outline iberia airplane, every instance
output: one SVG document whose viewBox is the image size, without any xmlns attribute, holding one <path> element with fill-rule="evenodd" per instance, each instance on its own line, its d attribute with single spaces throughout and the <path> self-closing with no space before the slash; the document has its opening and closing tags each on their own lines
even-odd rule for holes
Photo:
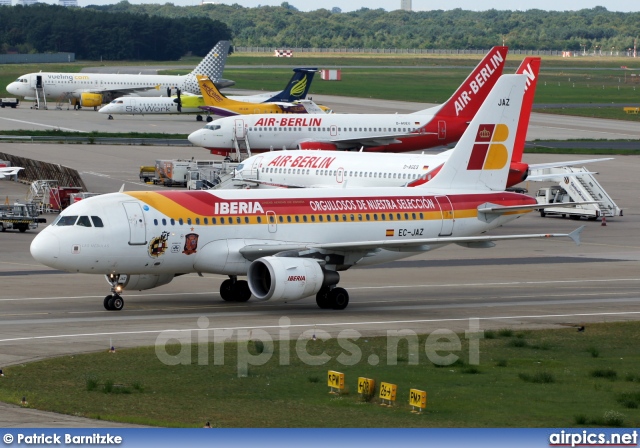
<svg viewBox="0 0 640 448">
<path fill-rule="evenodd" d="M 201 106 L 206 106 L 202 95 L 185 94 L 178 92 L 179 94 L 173 97 L 143 98 L 126 96 L 115 99 L 100 109 L 100 113 L 111 115 L 122 114 L 136 115 L 163 114 L 197 113 L 197 120 L 202 121 L 202 111 Z M 285 102 L 291 102 L 304 99 L 309 89 L 317 68 L 293 68 L 294 73 L 284 89 L 279 92 L 261 93 L 256 95 L 238 96 L 227 96 L 231 100 L 238 101 L 248 107 L 254 103 Z M 207 117 L 207 121 L 212 121 L 212 117 Z"/>
<path fill-rule="evenodd" d="M 236 151 L 236 146 L 246 146 L 252 152 L 266 152 L 271 148 L 340 150 L 357 149 L 364 147 L 366 151 L 379 152 L 404 152 L 444 145 L 458 140 L 503 71 L 508 47 L 493 47 L 448 101 L 442 105 L 409 114 L 343 114 L 311 115 L 297 114 L 275 117 L 271 114 L 263 114 L 222 118 L 189 135 L 189 140 L 195 145 L 205 147 L 215 154 L 225 155 Z"/>
<path fill-rule="evenodd" d="M 205 105 L 199 107 L 200 109 L 217 115 L 226 117 L 239 115 L 258 114 L 309 113 L 306 108 L 307 106 L 299 103 L 287 101 L 270 101 L 257 104 L 234 100 L 225 96 L 217 89 L 212 81 L 205 75 L 195 75 L 198 80 Z M 314 106 L 314 112 L 318 113 L 330 113 L 331 111 L 324 106 L 318 106 L 309 101 Z"/>
<path fill-rule="evenodd" d="M 53 268 L 80 273 L 105 274 L 112 287 L 112 293 L 104 298 L 104 307 L 109 310 L 121 310 L 124 305 L 122 290 L 146 290 L 169 283 L 175 276 L 190 273 L 216 273 L 230 276 L 219 288 L 222 299 L 228 301 L 247 301 L 252 295 L 259 301 L 288 302 L 315 295 L 319 308 L 345 309 L 349 301 L 348 291 L 338 286 L 341 271 L 357 266 L 388 262 L 455 243 L 465 247 L 486 248 L 501 240 L 570 236 L 578 244 L 582 227 L 569 234 L 530 234 L 492 236 L 485 233 L 539 207 L 534 198 L 505 190 L 526 81 L 526 75 L 505 75 L 500 78 L 437 176 L 428 183 L 416 188 L 309 189 L 199 191 L 121 192 L 97 196 L 75 203 L 63 211 L 55 221 L 36 236 L 31 245 L 31 253 L 36 260 Z M 246 274 L 247 280 L 237 280 Z"/>
<path fill-rule="evenodd" d="M 436 154 L 396 154 L 343 151 L 327 152 L 320 150 L 289 150 L 263 153 L 249 157 L 237 166 L 234 186 L 240 188 L 250 187 L 255 188 L 355 187 L 416 186 L 432 180 L 453 151 L 449 150 Z M 524 59 L 517 73 L 527 74 L 527 83 L 519 125 L 516 136 L 514 153 L 512 157 L 507 187 L 511 187 L 525 180 L 540 181 L 549 180 L 556 175 L 530 175 L 531 171 L 546 168 L 568 166 L 611 160 L 607 158 L 527 165 L 522 160 L 527 129 L 535 94 L 540 65 L 540 58 L 529 57 Z"/>
<path fill-rule="evenodd" d="M 126 95 L 142 97 L 159 97 L 177 88 L 182 92 L 198 95 L 200 91 L 195 74 L 206 74 L 217 83 L 220 88 L 227 87 L 234 85 L 233 81 L 222 79 L 222 74 L 228 53 L 230 41 L 219 41 L 191 73 L 183 76 L 171 75 L 150 75 L 87 73 L 50 73 L 42 72 L 23 75 L 6 87 L 7 92 L 28 99 L 34 99 L 43 93 L 36 94 L 37 89 L 41 89 L 47 99 L 60 100 L 79 100 L 82 106 L 96 107 L 119 96 Z"/>
</svg>

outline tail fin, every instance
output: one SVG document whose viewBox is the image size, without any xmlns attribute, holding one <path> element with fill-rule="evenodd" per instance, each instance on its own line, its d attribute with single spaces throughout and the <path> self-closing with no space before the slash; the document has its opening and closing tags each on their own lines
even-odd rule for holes
<svg viewBox="0 0 640 448">
<path fill-rule="evenodd" d="M 223 107 L 231 105 L 241 104 L 249 104 L 229 99 L 220 92 L 212 81 L 208 76 L 198 74 L 196 76 L 203 99 L 204 103 L 208 106 Z"/>
<path fill-rule="evenodd" d="M 517 69 L 516 74 L 523 74 L 527 75 L 527 79 L 523 104 L 515 140 L 514 152 L 512 158 L 512 162 L 520 163 L 522 159 L 531 111 L 534 99 L 541 62 L 541 58 L 537 57 L 526 57 L 523 61 L 519 68 Z"/>
<path fill-rule="evenodd" d="M 426 184 L 426 188 L 441 189 L 488 191 L 486 190 L 500 191 L 505 190 L 514 146 L 515 136 L 521 112 L 527 75 L 503 75 L 499 79 L 440 171 L 431 181 Z"/>
<path fill-rule="evenodd" d="M 264 102 L 293 102 L 298 100 L 305 99 L 311 84 L 314 74 L 318 72 L 318 68 L 293 68 L 294 73 L 284 90 Z"/>
<path fill-rule="evenodd" d="M 497 46 L 492 48 L 450 98 L 438 109 L 432 122 L 437 122 L 438 116 L 454 117 L 471 121 L 502 73 L 504 68 L 508 47 L 502 46 Z M 433 108 L 414 113 L 418 114 L 433 113 Z"/>
<path fill-rule="evenodd" d="M 196 77 L 197 74 L 203 74 L 207 76 L 214 82 L 222 81 L 222 76 L 229 50 L 230 45 L 230 41 L 219 41 L 212 49 L 194 69 L 193 71 L 186 75 L 182 86 L 182 90 L 197 95 L 200 91 Z M 233 85 L 233 82 L 227 81 L 222 87 Z"/>
</svg>

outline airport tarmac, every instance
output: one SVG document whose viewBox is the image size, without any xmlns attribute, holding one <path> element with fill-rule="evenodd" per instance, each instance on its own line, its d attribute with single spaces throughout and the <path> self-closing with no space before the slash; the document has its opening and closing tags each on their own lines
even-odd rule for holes
<svg viewBox="0 0 640 448">
<path fill-rule="evenodd" d="M 344 329 L 356 330 L 364 336 L 386 334 L 387 330 L 406 329 L 424 333 L 443 328 L 461 332 L 469 328 L 471 318 L 477 318 L 481 329 L 554 327 L 574 331 L 576 326 L 599 322 L 640 319 L 640 244 L 637 234 L 640 224 L 637 174 L 640 167 L 640 156 L 618 156 L 612 161 L 588 165 L 600 174 L 597 178 L 624 212 L 624 216 L 609 219 L 605 227 L 598 221 L 575 221 L 530 214 L 491 233 L 504 234 L 567 232 L 585 224 L 580 247 L 567 240 L 525 240 L 500 243 L 493 249 L 475 250 L 452 246 L 384 265 L 342 272 L 340 285 L 348 290 L 352 301 L 345 311 L 319 310 L 313 297 L 289 304 L 256 303 L 232 304 L 221 301 L 218 291 L 223 275 L 185 275 L 158 289 L 124 293 L 125 307 L 121 312 L 105 312 L 101 302 L 110 289 L 103 277 L 59 272 L 38 264 L 31 258 L 28 247 L 36 232 L 21 233 L 8 231 L 0 234 L 0 278 L 3 284 L 0 299 L 0 368 L 47 357 L 105 350 L 112 344 L 119 348 L 153 344 L 168 331 L 190 331 L 198 329 L 263 329 L 276 337 L 287 317 L 292 338 L 312 329 L 324 330 L 334 337 Z M 161 158 L 212 158 L 198 148 L 131 146 L 4 143 L 0 151 L 78 168 L 91 192 L 113 192 L 125 184 L 125 190 L 164 188 L 139 183 L 138 168 Z M 0 403 L 0 426 L 93 426 L 105 424 L 56 414 L 29 411 Z M 534 163 L 592 158 L 592 156 L 525 154 L 525 160 Z M 0 197 L 22 199 L 27 187 L 7 181 L 0 181 Z M 83 117 L 66 120 L 69 127 L 88 127 L 97 115 L 91 111 L 76 111 Z M 59 113 L 63 118 L 73 111 L 32 111 L 31 121 L 40 124 Z M 167 120 L 165 132 L 180 125 Z M 531 182 L 526 186 L 532 193 L 539 185 Z M 0 117 L 9 116 L 5 108 Z"/>
</svg>

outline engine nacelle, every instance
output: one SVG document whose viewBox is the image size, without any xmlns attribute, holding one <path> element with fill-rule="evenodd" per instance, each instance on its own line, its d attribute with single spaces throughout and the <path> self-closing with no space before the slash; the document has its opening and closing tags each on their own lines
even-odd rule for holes
<svg viewBox="0 0 640 448">
<path fill-rule="evenodd" d="M 103 101 L 103 97 L 101 94 L 87 93 L 82 93 L 80 98 L 81 102 L 81 106 L 86 107 L 93 107 L 100 106 Z"/>
<path fill-rule="evenodd" d="M 305 258 L 279 257 L 270 256 L 255 260 L 249 267 L 247 276 L 250 290 L 254 297 L 258 300 L 264 301 L 268 300 L 275 301 L 295 301 L 316 294 L 325 283 L 325 275 L 331 277 L 332 272 L 325 273 L 316 260 Z"/>
<path fill-rule="evenodd" d="M 118 282 L 124 290 L 145 290 L 150 289 L 170 283 L 175 276 L 172 274 L 164 274 L 160 275 L 148 274 L 144 274 L 140 275 L 128 275 L 124 282 L 120 282 L 123 276 L 121 275 Z"/>
<path fill-rule="evenodd" d="M 327 150 L 334 151 L 338 149 L 336 145 L 331 143 L 323 142 L 306 141 L 298 143 L 298 148 L 301 150 Z"/>
</svg>

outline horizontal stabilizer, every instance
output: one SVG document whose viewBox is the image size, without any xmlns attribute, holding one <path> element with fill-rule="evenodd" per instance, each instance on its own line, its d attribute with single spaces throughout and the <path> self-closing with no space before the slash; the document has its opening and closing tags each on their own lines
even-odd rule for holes
<svg viewBox="0 0 640 448">
<path fill-rule="evenodd" d="M 478 219 L 487 223 L 491 222 L 500 216 L 507 214 L 526 212 L 537 210 L 552 206 L 555 207 L 573 207 L 585 205 L 597 204 L 597 201 L 590 201 L 586 202 L 574 202 L 545 204 L 525 205 L 511 206 L 502 206 L 490 203 L 486 203 L 479 206 L 477 210 L 478 212 Z"/>
<path fill-rule="evenodd" d="M 563 177 L 572 177 L 588 175 L 599 174 L 598 172 L 581 171 L 579 172 L 566 173 L 558 174 L 549 174 L 531 175 L 527 176 L 526 181 L 542 181 L 557 180 L 559 183 Z"/>
<path fill-rule="evenodd" d="M 555 168 L 569 166 L 581 165 L 591 163 L 613 160 L 615 158 L 599 158 L 597 159 L 577 160 L 573 161 L 559 162 L 554 162 L 535 164 L 530 164 L 529 167 L 530 170 L 534 170 L 551 168 Z"/>
</svg>

